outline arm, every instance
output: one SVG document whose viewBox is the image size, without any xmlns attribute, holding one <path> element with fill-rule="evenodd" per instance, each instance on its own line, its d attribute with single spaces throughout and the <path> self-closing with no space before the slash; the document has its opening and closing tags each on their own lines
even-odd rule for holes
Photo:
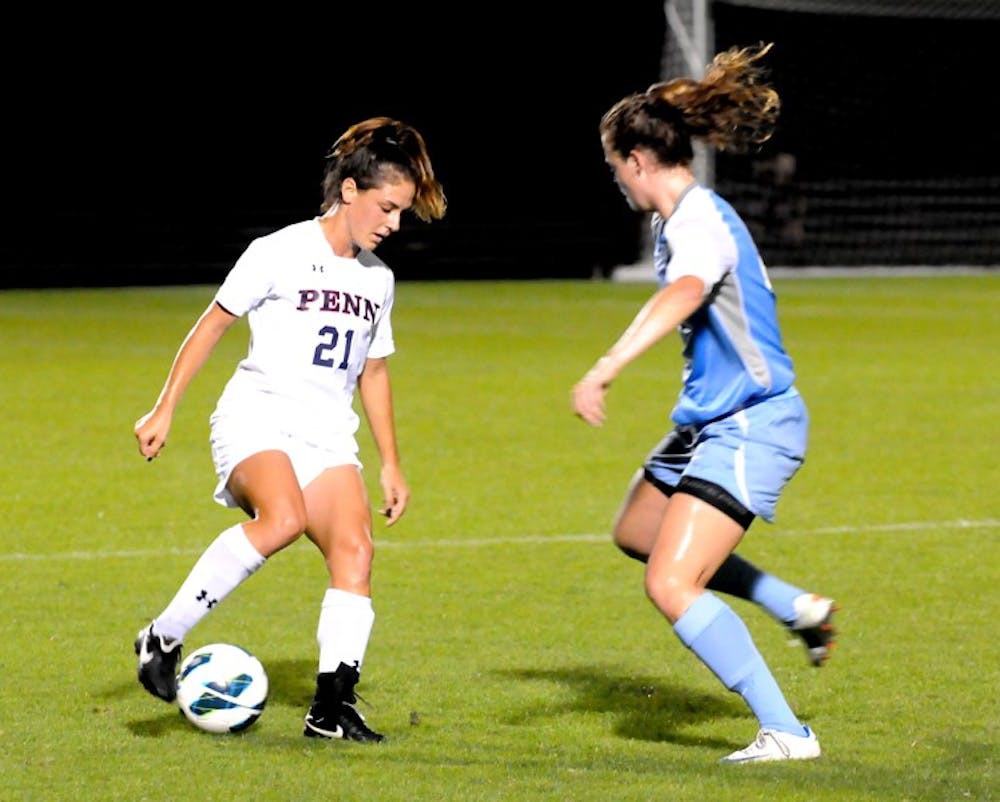
<svg viewBox="0 0 1000 802">
<path fill-rule="evenodd" d="M 395 429 L 391 387 L 388 367 L 386 358 L 373 358 L 367 360 L 365 368 L 358 380 L 359 393 L 364 411 L 378 451 L 381 463 L 380 481 L 385 505 L 382 511 L 387 517 L 386 525 L 392 525 L 404 513 L 409 497 L 409 489 L 401 473 Z"/>
<path fill-rule="evenodd" d="M 141 454 L 150 460 L 157 456 L 165 445 L 175 408 L 188 385 L 205 363 L 215 346 L 237 318 L 213 301 L 201 316 L 184 340 L 176 356 L 163 388 L 153 409 L 137 421 L 134 429 Z"/>
<path fill-rule="evenodd" d="M 606 391 L 622 369 L 692 315 L 703 304 L 705 284 L 702 280 L 692 275 L 686 275 L 659 291 L 642 307 L 626 330 L 611 348 L 572 389 L 572 403 L 574 412 L 593 426 L 601 425 L 606 417 L 604 403 Z"/>
</svg>

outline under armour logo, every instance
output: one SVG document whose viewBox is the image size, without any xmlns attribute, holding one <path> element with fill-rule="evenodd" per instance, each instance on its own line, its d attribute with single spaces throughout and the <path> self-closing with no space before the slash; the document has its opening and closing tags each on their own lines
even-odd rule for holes
<svg viewBox="0 0 1000 802">
<path fill-rule="evenodd" d="M 214 605 L 218 604 L 218 599 L 209 599 L 208 596 L 207 590 L 203 589 L 200 594 L 196 596 L 196 601 L 200 601 L 205 602 L 208 609 L 211 609 Z"/>
<path fill-rule="evenodd" d="M 324 272 L 324 267 L 323 265 L 319 265 L 313 264 L 312 267 L 313 272 Z"/>
</svg>

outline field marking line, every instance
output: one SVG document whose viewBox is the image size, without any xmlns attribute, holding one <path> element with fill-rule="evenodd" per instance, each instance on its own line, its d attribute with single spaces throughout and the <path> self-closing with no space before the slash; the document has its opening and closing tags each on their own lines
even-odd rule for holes
<svg viewBox="0 0 1000 802">
<path fill-rule="evenodd" d="M 376 540 L 376 548 L 439 548 L 474 547 L 500 545 L 529 545 L 574 542 L 611 542 L 610 533 L 597 534 L 535 535 L 505 536 L 488 538 L 425 540 Z M 917 531 L 939 528 L 954 529 L 1000 529 L 1000 519 L 987 519 L 977 520 L 959 519 L 952 521 L 922 522 L 907 522 L 866 526 L 834 526 L 809 529 L 779 531 L 778 536 L 816 536 L 830 534 L 848 534 Z M 0 563 L 26 561 L 120 559 L 197 555 L 202 553 L 205 548 L 194 548 L 182 549 L 168 547 L 157 549 L 100 551 L 53 552 L 41 554 L 19 553 L 0 554 Z"/>
</svg>

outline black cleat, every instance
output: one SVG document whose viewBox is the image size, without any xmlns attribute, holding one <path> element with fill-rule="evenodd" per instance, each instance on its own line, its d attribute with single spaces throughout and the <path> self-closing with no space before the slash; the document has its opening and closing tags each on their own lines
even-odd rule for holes
<svg viewBox="0 0 1000 802">
<path fill-rule="evenodd" d="M 359 678 L 358 668 L 341 663 L 335 672 L 320 673 L 317 677 L 317 690 L 311 707 L 305 718 L 305 725 L 303 733 L 306 737 L 314 737 L 376 743 L 384 741 L 386 737 L 368 727 L 363 716 L 354 706 L 357 700 L 354 688 Z"/>
<path fill-rule="evenodd" d="M 304 736 L 377 743 L 385 740 L 385 736 L 370 729 L 365 722 L 364 718 L 353 705 L 347 702 L 343 702 L 325 708 L 317 704 L 313 705 L 305 719 Z"/>
<path fill-rule="evenodd" d="M 151 624 L 139 631 L 135 640 L 134 649 L 138 659 L 138 679 L 145 689 L 153 695 L 167 702 L 172 702 L 176 699 L 177 679 L 177 669 L 182 651 L 182 641 L 178 639 L 169 639 L 153 632 L 153 625 Z"/>
</svg>

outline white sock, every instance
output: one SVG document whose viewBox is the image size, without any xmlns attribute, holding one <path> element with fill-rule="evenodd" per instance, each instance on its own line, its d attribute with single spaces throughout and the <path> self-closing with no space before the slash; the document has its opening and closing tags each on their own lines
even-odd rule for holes
<svg viewBox="0 0 1000 802">
<path fill-rule="evenodd" d="M 206 549 L 196 563 L 170 603 L 153 622 L 155 632 L 170 638 L 183 639 L 192 628 L 234 589 L 263 565 L 266 560 L 252 545 L 246 537 L 242 525 L 235 525 L 221 533 Z"/>
<path fill-rule="evenodd" d="M 370 597 L 331 588 L 326 591 L 322 605 L 317 633 L 317 638 L 320 648 L 319 673 L 334 672 L 341 663 L 356 667 L 360 673 L 375 617 Z"/>
</svg>

